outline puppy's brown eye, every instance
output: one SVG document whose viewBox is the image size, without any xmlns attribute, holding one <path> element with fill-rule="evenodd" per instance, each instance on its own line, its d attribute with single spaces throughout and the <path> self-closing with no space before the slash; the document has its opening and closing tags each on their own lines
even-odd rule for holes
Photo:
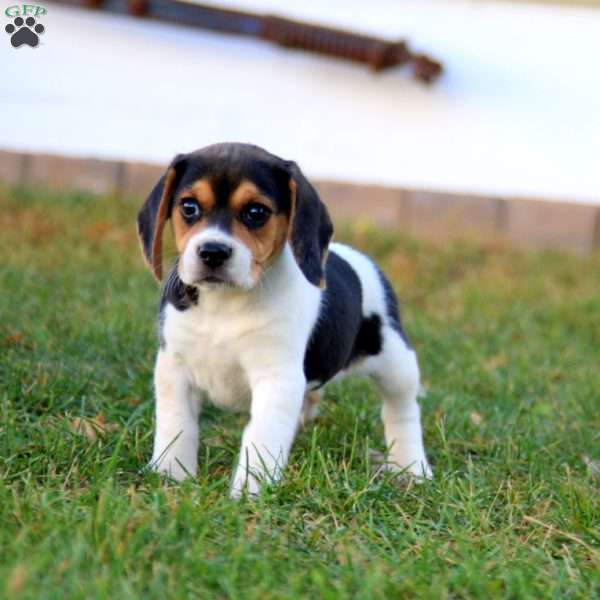
<svg viewBox="0 0 600 600">
<path fill-rule="evenodd" d="M 240 214 L 240 217 L 243 223 L 250 229 L 262 227 L 267 221 L 271 214 L 271 210 L 266 206 L 259 203 L 253 202 L 246 205 L 242 210 Z"/>
<path fill-rule="evenodd" d="M 180 205 L 180 210 L 183 217 L 188 221 L 192 221 L 198 219 L 202 215 L 202 210 L 196 200 L 192 199 L 184 199 Z"/>
</svg>

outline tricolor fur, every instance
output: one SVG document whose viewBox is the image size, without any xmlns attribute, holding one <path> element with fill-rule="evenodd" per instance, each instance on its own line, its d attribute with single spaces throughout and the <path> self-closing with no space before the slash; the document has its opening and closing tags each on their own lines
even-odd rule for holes
<svg viewBox="0 0 600 600">
<path fill-rule="evenodd" d="M 329 381 L 353 371 L 371 376 L 379 388 L 383 403 L 382 412 L 390 467 L 424 477 L 432 475 L 424 453 L 418 401 L 419 373 L 416 355 L 402 329 L 395 295 L 384 275 L 370 259 L 349 247 L 329 242 L 333 231 L 327 209 L 295 163 L 281 159 L 257 147 L 243 144 L 221 144 L 176 157 L 138 214 L 138 227 L 144 255 L 156 278 L 162 278 L 161 233 L 170 218 L 179 256 L 164 281 L 159 314 L 160 344 L 155 369 L 156 427 L 152 467 L 179 480 L 197 472 L 198 420 L 204 400 L 231 410 L 249 410 L 251 417 L 243 435 L 241 451 L 231 490 L 235 498 L 245 490 L 256 495 L 262 482 L 280 479 L 298 427 L 315 416 L 320 389 Z"/>
</svg>

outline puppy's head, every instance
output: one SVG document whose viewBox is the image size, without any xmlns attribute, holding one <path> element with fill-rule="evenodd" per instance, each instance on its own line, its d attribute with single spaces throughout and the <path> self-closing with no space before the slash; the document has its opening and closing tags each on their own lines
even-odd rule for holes
<svg viewBox="0 0 600 600">
<path fill-rule="evenodd" d="M 162 233 L 167 220 L 171 220 L 175 241 L 180 257 L 178 264 L 179 278 L 187 285 L 212 285 L 227 284 L 248 290 L 257 284 L 273 260 L 289 242 L 298 265 L 308 281 L 317 286 L 324 286 L 324 259 L 333 230 L 327 209 L 295 163 L 283 160 L 255 146 L 243 144 L 217 144 L 192 153 L 176 156 L 138 213 L 138 231 L 145 259 L 158 280 L 162 278 Z"/>
</svg>

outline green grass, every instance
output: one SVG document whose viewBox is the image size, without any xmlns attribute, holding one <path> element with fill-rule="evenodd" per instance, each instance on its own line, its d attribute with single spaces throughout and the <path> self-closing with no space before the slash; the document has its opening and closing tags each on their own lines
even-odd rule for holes
<svg viewBox="0 0 600 600">
<path fill-rule="evenodd" d="M 418 349 L 428 393 L 422 402 L 426 444 L 437 478 L 421 486 L 402 484 L 387 475 L 375 474 L 369 451 L 383 449 L 377 397 L 366 382 L 350 381 L 329 390 L 321 418 L 298 437 L 284 483 L 253 501 L 230 502 L 227 492 L 244 418 L 208 409 L 202 422 L 201 468 L 197 479 L 178 486 L 139 471 L 150 457 L 153 418 L 151 372 L 156 345 L 154 320 L 157 290 L 140 257 L 133 224 L 137 203 L 77 194 L 55 195 L 29 189 L 0 193 L 0 597 L 5 598 L 319 598 L 591 598 L 600 596 L 600 536 L 598 526 L 598 480 L 581 459 L 600 460 L 600 257 L 582 258 L 552 253 L 529 253 L 469 241 L 439 246 L 378 232 L 358 224 L 337 235 L 376 256 L 401 292 L 406 326 Z M 103 424 L 96 436 L 76 431 L 81 417 Z"/>
</svg>

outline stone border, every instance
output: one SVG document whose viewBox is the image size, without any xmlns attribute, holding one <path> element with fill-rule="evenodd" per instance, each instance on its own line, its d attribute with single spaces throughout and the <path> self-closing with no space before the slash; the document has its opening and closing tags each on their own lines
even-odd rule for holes
<svg viewBox="0 0 600 600">
<path fill-rule="evenodd" d="M 600 248 L 600 207 L 567 202 L 560 202 L 519 198 L 505 198 L 480 195 L 456 194 L 317 180 L 315 185 L 337 222 L 356 220 L 406 232 L 417 237 L 443 241 L 467 237 L 506 242 L 520 246 L 542 248 L 554 248 L 586 254 Z M 25 184 L 49 187 L 56 190 L 79 189 L 126 198 L 145 197 L 164 171 L 164 167 L 140 162 L 114 161 L 41 154 L 30 154 L 0 150 L 0 180 L 10 185 Z"/>
</svg>

